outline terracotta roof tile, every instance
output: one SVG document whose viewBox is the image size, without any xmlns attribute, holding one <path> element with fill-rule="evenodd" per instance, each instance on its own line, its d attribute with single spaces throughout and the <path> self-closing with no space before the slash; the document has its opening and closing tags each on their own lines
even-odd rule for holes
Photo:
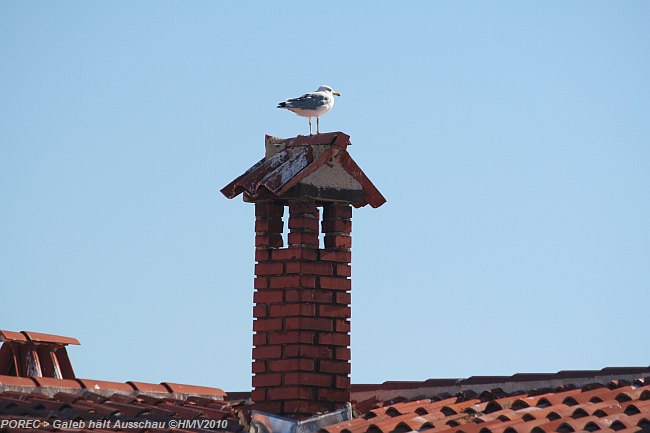
<svg viewBox="0 0 650 433">
<path fill-rule="evenodd" d="M 168 382 L 165 382 L 161 384 L 165 387 L 171 392 L 176 393 L 189 394 L 206 395 L 219 397 L 223 397 L 227 394 L 223 390 L 216 388 L 207 387 L 203 386 L 199 386 L 180 384 Z"/>
<path fill-rule="evenodd" d="M 27 341 L 27 338 L 23 333 L 5 330 L 0 330 L 0 341 L 2 342 L 13 341 L 20 341 L 24 342 Z"/>
<path fill-rule="evenodd" d="M 78 381 L 71 379 L 58 379 L 46 377 L 31 377 L 36 382 L 38 386 L 51 388 L 64 389 L 68 388 L 75 389 L 82 388 L 82 385 Z"/>
<path fill-rule="evenodd" d="M 84 388 L 95 391 L 108 390 L 118 390 L 131 392 L 135 389 L 127 383 L 123 383 L 106 381 L 87 379 L 76 379 Z"/>
<path fill-rule="evenodd" d="M 9 386 L 13 386 L 32 387 L 37 385 L 33 378 L 27 377 L 18 377 L 14 376 L 0 375 L 0 385 Z"/>
<path fill-rule="evenodd" d="M 75 338 L 49 334 L 27 331 L 22 332 L 29 340 L 29 341 L 45 343 L 51 343 L 67 345 L 71 344 L 74 345 L 80 345 L 79 341 Z"/>
<path fill-rule="evenodd" d="M 130 381 L 126 383 L 134 389 L 141 392 L 146 393 L 168 393 L 170 389 L 161 384 L 154 384 L 142 382 Z"/>
</svg>

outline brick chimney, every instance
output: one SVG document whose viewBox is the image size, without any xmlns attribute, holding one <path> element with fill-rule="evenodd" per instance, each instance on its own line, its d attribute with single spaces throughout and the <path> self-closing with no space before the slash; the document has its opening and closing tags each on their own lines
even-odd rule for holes
<svg viewBox="0 0 650 433">
<path fill-rule="evenodd" d="M 266 156 L 221 191 L 227 197 L 231 199 L 243 192 L 244 201 L 255 203 L 255 252 L 253 364 L 253 399 L 256 409 L 300 419 L 341 408 L 350 400 L 350 375 L 351 229 L 352 207 L 379 206 L 386 201 L 348 154 L 349 136 L 338 132 L 285 139 L 266 136 Z M 285 216 L 288 216 L 288 245 L 284 246 Z M 320 246 L 320 229 L 324 240 Z"/>
</svg>

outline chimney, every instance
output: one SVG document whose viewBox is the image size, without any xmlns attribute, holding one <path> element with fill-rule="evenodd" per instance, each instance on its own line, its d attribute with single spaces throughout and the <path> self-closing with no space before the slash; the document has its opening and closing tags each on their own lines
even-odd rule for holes
<svg viewBox="0 0 650 433">
<path fill-rule="evenodd" d="M 230 199 L 242 193 L 244 201 L 255 203 L 255 259 L 253 345 L 253 399 L 256 409 L 299 419 L 307 418 L 317 413 L 330 412 L 345 406 L 350 400 L 350 373 L 351 229 L 352 207 L 381 206 L 386 200 L 347 153 L 350 136 L 338 132 L 283 139 L 267 136 L 265 157 L 220 191 Z M 283 217 L 288 217 L 288 245 L 284 246 L 283 235 L 285 228 Z M 319 228 L 322 228 L 323 239 L 321 244 Z"/>
<path fill-rule="evenodd" d="M 0 350 L 0 375 L 6 375 L 20 377 L 46 377 L 60 379 L 74 379 L 75 375 L 67 353 L 66 346 L 70 344 L 79 345 L 79 341 L 74 338 L 26 331 L 16 332 L 0 330 L 0 340 L 3 344 Z"/>
</svg>

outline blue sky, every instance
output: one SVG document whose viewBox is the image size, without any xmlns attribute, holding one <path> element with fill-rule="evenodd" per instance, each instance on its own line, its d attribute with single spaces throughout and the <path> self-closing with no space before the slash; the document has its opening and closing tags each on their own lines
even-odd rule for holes
<svg viewBox="0 0 650 433">
<path fill-rule="evenodd" d="M 263 156 L 263 134 L 287 137 L 307 133 L 307 120 L 275 108 L 276 102 L 328 83 L 343 94 L 332 112 L 321 119 L 322 131 L 342 130 L 352 136 L 351 154 L 389 201 L 382 208 L 355 210 L 353 224 L 352 381 L 358 383 L 644 365 L 650 364 L 646 313 L 650 298 L 650 58 L 648 54 L 650 3 L 640 1 L 502 2 L 171 2 L 3 1 L 0 5 L 0 286 L 3 310 L 0 328 L 47 332 L 78 337 L 83 346 L 69 350 L 78 377 L 109 380 L 170 381 L 241 390 L 250 389 L 253 273 L 253 206 L 223 197 L 218 190 Z"/>
</svg>

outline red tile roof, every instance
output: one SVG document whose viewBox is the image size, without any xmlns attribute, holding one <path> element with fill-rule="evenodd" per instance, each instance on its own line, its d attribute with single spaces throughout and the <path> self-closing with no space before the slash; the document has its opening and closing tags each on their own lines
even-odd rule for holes
<svg viewBox="0 0 650 433">
<path fill-rule="evenodd" d="M 63 432 L 91 432 L 100 433 L 106 429 L 90 428 L 89 422 L 109 421 L 113 426 L 115 421 L 126 422 L 150 423 L 147 431 L 186 431 L 187 429 L 156 428 L 156 423 L 165 422 L 167 427 L 170 420 L 228 420 L 230 430 L 235 430 L 237 424 L 236 405 L 222 401 L 198 396 L 182 396 L 174 394 L 155 396 L 144 394 L 133 395 L 120 393 L 107 393 L 99 394 L 87 389 L 79 390 L 59 390 L 51 395 L 41 394 L 42 389 L 36 388 L 32 392 L 0 391 L 0 419 L 9 420 L 45 420 L 50 424 L 39 429 L 14 427 L 5 427 L 0 430 L 4 433 L 25 433 L 62 431 Z M 54 420 L 65 421 L 85 421 L 85 428 L 77 429 L 70 426 L 55 428 Z M 143 429 L 131 429 L 122 428 L 118 430 L 141 431 Z M 193 431 L 202 431 L 195 427 Z"/>
<path fill-rule="evenodd" d="M 397 397 L 387 402 L 377 400 L 354 403 L 357 418 L 322 428 L 319 433 L 404 433 L 414 431 L 425 431 L 429 433 L 565 433 L 582 431 L 650 432 L 650 376 L 629 382 L 624 380 L 612 381 L 607 384 L 592 383 L 577 387 L 570 384 L 552 388 L 529 389 L 508 394 L 499 388 L 478 393 L 470 389 L 451 395 L 443 393 L 401 401 Z M 0 414 L 2 419 L 29 420 L 45 420 L 51 423 L 55 420 L 94 420 L 156 422 L 182 419 L 187 420 L 229 420 L 229 430 L 236 430 L 247 408 L 240 402 L 230 402 L 186 394 L 166 393 L 157 388 L 152 393 L 133 390 L 129 393 L 103 388 L 96 392 L 88 388 L 70 389 L 57 388 L 52 381 L 47 387 L 25 387 L 22 381 L 0 377 Z M 2 433 L 35 433 L 35 429 L 3 428 Z M 180 385 L 165 384 L 178 392 L 205 391 L 202 387 L 192 388 L 175 388 Z M 184 431 L 167 427 L 159 431 Z M 81 431 L 61 427 L 62 432 Z M 51 426 L 38 430 L 55 431 Z M 81 432 L 102 430 L 83 428 Z M 95 382 L 83 381 L 86 385 Z"/>
<path fill-rule="evenodd" d="M 374 400 L 357 403 L 356 408 L 360 416 L 350 421 L 343 422 L 320 429 L 320 433 L 403 433 L 413 431 L 426 431 L 432 433 L 563 433 L 582 431 L 650 432 L 650 377 L 629 382 L 625 381 L 613 381 L 606 385 L 594 383 L 576 387 L 570 384 L 549 389 L 530 389 L 509 394 L 498 388 L 478 394 L 469 390 L 454 395 L 442 394 L 390 404 Z M 650 372 L 650 368 L 644 368 L 645 372 Z"/>
<path fill-rule="evenodd" d="M 648 432 L 650 428 L 650 367 L 635 368 L 608 368 L 596 371 L 561 372 L 553 374 L 520 374 L 502 377 L 488 376 L 463 379 L 432 379 L 420 382 L 387 382 L 377 385 L 353 385 L 354 407 L 358 418 L 321 429 L 321 433 L 404 433 L 410 431 L 430 431 L 434 433 L 568 433 L 574 431 L 602 431 Z M 136 382 L 121 383 L 81 379 L 69 380 L 48 378 L 0 376 L 0 419 L 52 420 L 168 421 L 172 419 L 225 419 L 230 421 L 229 428 L 236 429 L 239 422 L 247 419 L 248 407 L 241 401 L 222 401 L 226 394 L 220 389 L 165 383 L 159 385 Z M 35 433 L 30 429 L 4 428 L 1 433 Z M 245 398 L 247 393 L 232 393 L 232 397 Z M 183 430 L 166 428 L 162 431 L 179 431 Z M 73 431 L 63 427 L 64 432 Z"/>
</svg>

